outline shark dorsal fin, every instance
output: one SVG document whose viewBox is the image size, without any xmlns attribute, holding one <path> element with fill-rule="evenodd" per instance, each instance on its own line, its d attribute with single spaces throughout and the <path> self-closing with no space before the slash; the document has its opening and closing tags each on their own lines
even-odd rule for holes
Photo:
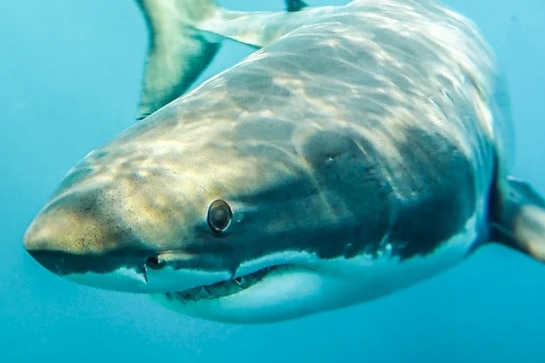
<svg viewBox="0 0 545 363">
<path fill-rule="evenodd" d="M 286 12 L 261 12 L 255 13 L 225 10 L 219 7 L 214 0 L 136 0 L 146 19 L 150 35 L 150 43 L 137 119 L 142 119 L 181 95 L 187 90 L 212 61 L 220 47 L 221 41 L 226 38 L 258 48 L 262 47 L 292 28 L 296 23 L 292 16 L 290 21 L 284 21 L 286 15 L 298 12 L 307 6 L 302 0 L 285 0 Z"/>
</svg>

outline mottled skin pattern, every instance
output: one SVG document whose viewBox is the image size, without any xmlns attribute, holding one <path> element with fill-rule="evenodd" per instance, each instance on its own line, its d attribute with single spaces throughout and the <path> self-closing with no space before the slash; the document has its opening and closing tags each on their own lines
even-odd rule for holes
<svg viewBox="0 0 545 363">
<path fill-rule="evenodd" d="M 495 176 L 503 171 L 498 154 L 503 152 L 500 135 L 501 116 L 496 105 L 495 70 L 491 53 L 469 21 L 431 1 L 358 1 L 334 11 L 323 11 L 281 38 L 132 127 L 105 146 L 93 152 L 71 171 L 58 193 L 31 227 L 36 257 L 43 251 L 41 262 L 56 273 L 85 272 L 108 272 L 120 265 L 143 270 L 148 257 L 166 251 L 176 251 L 181 257 L 172 266 L 210 271 L 229 271 L 234 275 L 240 264 L 277 251 L 306 251 L 324 259 L 383 256 L 386 252 L 392 259 L 406 260 L 432 253 L 460 231 L 472 215 L 476 220 L 474 239 L 463 244 L 465 251 L 488 238 L 487 209 L 488 199 Z M 227 233 L 219 236 L 210 232 L 206 220 L 207 207 L 217 198 L 228 201 L 235 217 Z"/>
</svg>

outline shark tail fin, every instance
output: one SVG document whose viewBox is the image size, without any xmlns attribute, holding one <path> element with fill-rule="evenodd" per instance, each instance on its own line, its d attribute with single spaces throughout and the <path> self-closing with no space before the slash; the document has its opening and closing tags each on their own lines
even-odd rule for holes
<svg viewBox="0 0 545 363">
<path fill-rule="evenodd" d="M 492 240 L 501 243 L 518 250 L 542 262 L 545 262 L 545 200 L 529 183 L 516 179 L 512 177 L 508 177 L 502 188 L 500 195 L 492 206 Z"/>
<path fill-rule="evenodd" d="M 137 118 L 142 119 L 184 93 L 211 62 L 220 46 L 221 38 L 199 30 L 199 23 L 206 21 L 216 16 L 220 10 L 214 0 L 136 0 L 145 17 L 150 33 L 150 45 L 145 72 L 143 90 L 141 96 Z"/>
</svg>

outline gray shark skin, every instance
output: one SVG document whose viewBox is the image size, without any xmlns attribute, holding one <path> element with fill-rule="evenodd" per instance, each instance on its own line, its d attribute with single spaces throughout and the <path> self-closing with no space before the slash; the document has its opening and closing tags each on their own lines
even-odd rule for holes
<svg viewBox="0 0 545 363">
<path fill-rule="evenodd" d="M 358 0 L 344 6 L 316 8 L 295 5 L 295 12 L 217 15 L 219 7 L 191 27 L 202 31 L 204 42 L 228 37 L 260 48 L 249 57 L 158 110 L 91 153 L 69 171 L 59 189 L 30 226 L 23 241 L 28 252 L 49 271 L 80 283 L 106 289 L 150 294 L 167 307 L 192 316 L 234 323 L 263 323 L 300 317 L 371 300 L 421 281 L 455 264 L 481 245 L 493 241 L 503 243 L 540 260 L 545 260 L 545 201 L 529 184 L 508 176 L 506 135 L 511 132 L 506 90 L 496 68 L 492 51 L 471 22 L 436 2 L 423 0 Z M 161 84 L 148 75 L 143 92 Z M 176 69 L 169 84 L 186 85 Z M 153 99 L 154 108 L 168 102 L 163 94 Z M 202 70 L 208 59 L 193 66 Z M 155 9 L 155 1 L 148 1 L 148 8 Z"/>
</svg>

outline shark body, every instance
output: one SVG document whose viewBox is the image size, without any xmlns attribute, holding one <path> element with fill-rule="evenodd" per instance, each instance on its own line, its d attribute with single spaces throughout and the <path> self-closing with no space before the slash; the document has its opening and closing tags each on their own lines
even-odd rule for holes
<svg viewBox="0 0 545 363">
<path fill-rule="evenodd" d="M 476 248 L 494 240 L 544 260 L 545 202 L 529 185 L 510 176 L 506 161 L 511 124 L 506 90 L 496 68 L 492 51 L 471 22 L 436 2 L 424 0 L 356 0 L 344 6 L 314 8 L 292 1 L 288 12 L 250 14 L 221 10 L 211 1 L 138 1 L 152 28 L 153 39 L 138 123 L 89 154 L 69 172 L 57 192 L 36 218 L 25 235 L 25 248 L 47 269 L 70 280 L 101 288 L 150 294 L 170 308 L 199 318 L 240 323 L 260 323 L 294 318 L 367 301 L 401 289 L 456 264 Z M 184 90 L 209 61 L 225 37 L 259 48 L 252 55 L 177 99 L 174 95 Z M 187 24 L 172 33 L 172 24 Z"/>
</svg>

